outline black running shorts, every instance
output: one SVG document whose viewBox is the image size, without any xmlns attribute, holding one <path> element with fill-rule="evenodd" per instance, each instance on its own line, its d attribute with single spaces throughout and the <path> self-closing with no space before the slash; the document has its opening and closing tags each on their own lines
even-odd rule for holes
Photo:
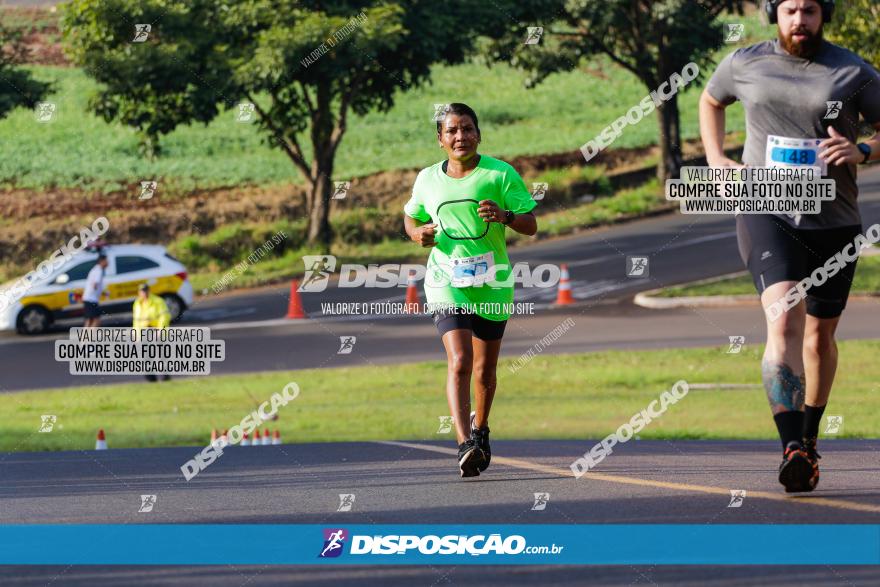
<svg viewBox="0 0 880 587">
<path fill-rule="evenodd" d="M 465 311 L 460 308 L 449 309 L 433 313 L 433 320 L 442 338 L 445 333 L 455 329 L 464 329 L 472 331 L 472 336 L 487 341 L 500 340 L 503 336 L 507 321 L 495 321 L 484 318 L 474 313 Z"/>
<path fill-rule="evenodd" d="M 84 318 L 89 319 L 97 318 L 101 317 L 101 313 L 100 308 L 98 303 L 89 302 L 85 301 L 87 302 L 83 302 L 84 306 Z"/>
<path fill-rule="evenodd" d="M 739 252 L 750 273 L 759 295 L 772 284 L 784 281 L 798 282 L 811 275 L 816 268 L 824 265 L 827 260 L 843 250 L 863 229 L 858 225 L 825 229 L 798 229 L 770 214 L 737 215 L 736 223 Z M 819 318 L 832 318 L 840 316 L 846 305 L 856 267 L 856 260 L 843 265 L 838 272 L 823 283 L 807 290 L 806 308 L 809 315 Z"/>
</svg>

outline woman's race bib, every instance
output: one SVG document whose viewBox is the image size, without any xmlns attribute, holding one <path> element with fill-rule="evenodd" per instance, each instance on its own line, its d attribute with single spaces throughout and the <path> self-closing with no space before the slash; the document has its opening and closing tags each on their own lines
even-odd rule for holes
<svg viewBox="0 0 880 587">
<path fill-rule="evenodd" d="M 480 286 L 484 284 L 488 276 L 489 268 L 494 266 L 494 252 L 488 252 L 482 255 L 460 258 L 450 258 L 452 266 L 451 286 L 456 288 Z"/>
</svg>

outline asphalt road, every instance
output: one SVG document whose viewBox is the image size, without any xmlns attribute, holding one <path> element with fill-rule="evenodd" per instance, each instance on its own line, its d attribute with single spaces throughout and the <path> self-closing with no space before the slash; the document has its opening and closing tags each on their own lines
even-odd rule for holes
<svg viewBox="0 0 880 587">
<path fill-rule="evenodd" d="M 762 314 L 757 307 L 714 309 L 647 310 L 631 305 L 632 295 L 645 290 L 743 270 L 731 217 L 670 214 L 510 250 L 513 264 L 524 260 L 531 265 L 568 263 L 576 305 L 553 310 L 557 289 L 517 288 L 516 301 L 534 304 L 534 315 L 516 315 L 509 321 L 501 356 L 518 357 L 566 318 L 575 319 L 575 327 L 544 353 L 579 352 L 615 348 L 663 348 L 727 344 L 729 335 L 746 336 L 747 343 L 759 342 L 765 336 Z M 284 320 L 289 300 L 289 286 L 277 286 L 199 298 L 180 325 L 210 326 L 214 337 L 227 341 L 227 360 L 212 367 L 212 373 L 220 374 L 444 359 L 442 345 L 429 318 L 380 315 L 323 316 L 321 303 L 404 301 L 405 288 L 340 288 L 331 283 L 323 293 L 302 293 L 302 302 L 310 320 Z M 64 387 L 140 380 L 136 377 L 71 376 L 67 364 L 54 362 L 53 340 L 67 336 L 67 325 L 46 336 L 28 338 L 9 333 L 0 334 L 0 360 L 3 374 L 0 391 Z M 877 301 L 853 301 L 845 314 L 839 331 L 841 338 L 876 338 L 880 323 Z M 863 225 L 880 222 L 880 166 L 860 175 Z M 639 254 L 650 258 L 647 277 L 626 277 L 626 256 Z M 337 355 L 343 335 L 358 337 L 353 353 Z M 129 325 L 123 317 L 104 324 Z"/>
<path fill-rule="evenodd" d="M 494 441 L 492 467 L 477 479 L 459 479 L 450 441 L 343 443 L 233 448 L 187 484 L 178 469 L 199 447 L 46 453 L 4 453 L 0 481 L 0 524 L 197 523 L 248 524 L 455 524 L 553 524 L 703 524 L 880 523 L 880 441 L 844 440 L 823 442 L 822 480 L 815 494 L 794 497 L 783 494 L 774 476 L 780 449 L 776 442 L 724 441 L 632 441 L 620 447 L 585 478 L 575 479 L 567 467 L 595 441 Z M 819 565 L 815 567 L 501 567 L 307 568 L 227 565 L 215 567 L 5 567 L 3 585 L 215 584 L 219 585 L 330 584 L 436 585 L 477 583 L 491 585 L 527 584 L 566 585 L 596 584 L 707 585 L 877 585 L 880 568 Z M 138 513 L 142 494 L 157 495 L 153 512 Z M 237 540 L 259 540 L 259 536 L 218 536 L 226 548 L 234 549 Z M 729 508 L 731 489 L 747 490 L 741 507 Z M 341 493 L 356 495 L 352 511 L 338 511 Z M 533 511 L 535 492 L 549 493 L 546 509 Z M 810 548 L 808 536 L 801 545 L 780 545 L 781 561 L 787 548 Z"/>
<path fill-rule="evenodd" d="M 277 586 L 301 586 L 356 587 L 377 585 L 384 587 L 434 587 L 446 585 L 555 586 L 677 586 L 747 587 L 770 585 L 777 587 L 799 587 L 803 585 L 820 585 L 824 587 L 875 587 L 880 579 L 876 568 L 861 566 L 753 566 L 749 567 L 715 566 L 467 566 L 435 566 L 428 568 L 413 566 L 377 567 L 363 566 L 330 567 L 247 565 L 202 566 L 198 567 L 162 566 L 74 567 L 73 566 L 31 567 L 10 566 L 0 569 L 5 572 L 4 585 L 36 587 L 75 586 L 91 587 L 208 585 L 224 587 Z"/>
</svg>

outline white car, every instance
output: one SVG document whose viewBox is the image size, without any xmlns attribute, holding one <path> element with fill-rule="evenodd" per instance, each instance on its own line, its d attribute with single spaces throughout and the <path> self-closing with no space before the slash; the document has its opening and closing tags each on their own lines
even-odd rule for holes
<svg viewBox="0 0 880 587">
<path fill-rule="evenodd" d="M 103 246 L 102 250 L 108 259 L 100 308 L 106 314 L 130 312 L 141 283 L 149 283 L 152 293 L 162 297 L 168 306 L 173 321 L 177 321 L 193 301 L 193 290 L 184 265 L 168 253 L 164 247 L 157 245 L 128 244 Z M 44 333 L 55 320 L 79 317 L 83 315 L 82 295 L 89 270 L 95 265 L 98 257 L 98 250 L 88 249 L 76 254 L 45 278 L 34 277 L 19 298 L 8 304 L 0 304 L 0 330 L 16 330 L 24 335 Z M 9 291 L 16 279 L 0 286 L 0 292 Z"/>
</svg>

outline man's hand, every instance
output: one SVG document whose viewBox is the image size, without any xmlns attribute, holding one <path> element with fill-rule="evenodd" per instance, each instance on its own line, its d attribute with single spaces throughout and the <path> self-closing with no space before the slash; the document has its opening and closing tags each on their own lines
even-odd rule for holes
<svg viewBox="0 0 880 587">
<path fill-rule="evenodd" d="M 832 127 L 828 126 L 828 131 L 830 138 L 824 140 L 819 144 L 819 148 L 824 150 L 819 153 L 819 157 L 823 159 L 828 165 L 859 164 L 864 158 L 864 154 L 857 148 L 856 144 L 851 142 Z"/>
<path fill-rule="evenodd" d="M 506 214 L 497 204 L 495 201 L 487 199 L 479 202 L 478 214 L 486 222 L 497 222 L 502 223 L 505 219 Z"/>
<path fill-rule="evenodd" d="M 421 225 L 412 231 L 413 233 L 412 240 L 424 247 L 432 247 L 437 245 L 434 239 L 437 225 L 433 223 Z"/>
</svg>

